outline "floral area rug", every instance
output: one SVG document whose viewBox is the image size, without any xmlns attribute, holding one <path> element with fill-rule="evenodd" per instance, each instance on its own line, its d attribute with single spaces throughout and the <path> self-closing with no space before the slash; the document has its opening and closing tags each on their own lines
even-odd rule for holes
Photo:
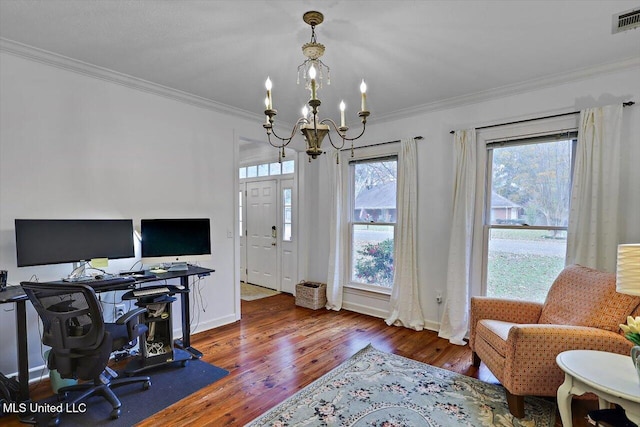
<svg viewBox="0 0 640 427">
<path fill-rule="evenodd" d="M 553 402 L 537 398 L 525 398 L 525 418 L 515 419 L 508 411 L 504 390 L 501 386 L 487 383 L 459 374 L 399 356 L 380 351 L 369 345 L 339 366 L 247 425 L 251 427 L 266 426 L 342 426 L 365 427 L 456 426 L 504 426 L 545 427 L 554 426 L 556 408 Z"/>
</svg>

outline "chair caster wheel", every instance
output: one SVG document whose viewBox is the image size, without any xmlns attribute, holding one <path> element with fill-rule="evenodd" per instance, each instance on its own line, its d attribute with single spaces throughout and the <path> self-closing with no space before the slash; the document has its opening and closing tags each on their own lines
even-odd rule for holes
<svg viewBox="0 0 640 427">
<path fill-rule="evenodd" d="M 68 396 L 68 392 L 62 392 L 64 393 L 59 393 L 57 396 L 58 402 L 62 402 L 66 400 L 67 400 Z"/>
<path fill-rule="evenodd" d="M 151 381 L 145 381 L 143 384 L 143 390 L 147 390 L 149 389 L 151 385 Z"/>
<path fill-rule="evenodd" d="M 181 362 L 181 365 L 183 368 L 187 366 L 188 364 L 188 360 L 185 360 Z"/>
<path fill-rule="evenodd" d="M 114 408 L 110 414 L 110 418 L 112 419 L 116 419 L 120 417 L 121 412 L 120 408 L 116 408 L 115 410 Z"/>
</svg>

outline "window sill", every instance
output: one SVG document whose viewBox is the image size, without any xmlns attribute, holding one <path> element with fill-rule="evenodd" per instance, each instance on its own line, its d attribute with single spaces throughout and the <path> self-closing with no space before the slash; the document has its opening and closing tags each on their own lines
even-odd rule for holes
<svg viewBox="0 0 640 427">
<path fill-rule="evenodd" d="M 350 293 L 360 295 L 372 297 L 376 297 L 383 300 L 388 300 L 393 290 L 389 288 L 376 287 L 363 285 L 353 284 L 344 285 L 344 289 Z"/>
</svg>

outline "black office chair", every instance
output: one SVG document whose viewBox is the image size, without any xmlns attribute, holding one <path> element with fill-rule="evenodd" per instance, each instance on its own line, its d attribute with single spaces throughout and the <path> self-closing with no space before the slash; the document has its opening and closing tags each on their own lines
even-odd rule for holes
<svg viewBox="0 0 640 427">
<path fill-rule="evenodd" d="M 65 400 L 71 392 L 80 391 L 80 395 L 68 402 L 67 408 L 97 394 L 102 395 L 112 406 L 111 418 L 119 418 L 121 403 L 111 389 L 115 387 L 133 383 L 142 382 L 144 391 L 150 387 L 151 383 L 149 376 L 142 376 L 115 378 L 119 375 L 107 366 L 111 352 L 131 346 L 147 329 L 146 325 L 139 322 L 139 317 L 147 309 L 137 308 L 120 317 L 115 323 L 105 323 L 101 306 L 92 288 L 82 284 L 61 284 L 22 282 L 22 286 L 39 315 L 44 326 L 42 343 L 51 347 L 47 363 L 48 369 L 56 369 L 62 378 L 71 378 L 88 381 L 83 383 L 60 388 L 57 395 Z M 52 414 L 49 424 L 58 425 L 60 414 Z"/>
</svg>

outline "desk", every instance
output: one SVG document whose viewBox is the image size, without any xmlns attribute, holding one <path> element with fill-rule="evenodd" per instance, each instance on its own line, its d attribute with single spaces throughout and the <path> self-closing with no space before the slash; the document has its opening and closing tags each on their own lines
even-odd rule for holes
<svg viewBox="0 0 640 427">
<path fill-rule="evenodd" d="M 627 418 L 636 424 L 640 424 L 640 382 L 630 357 L 613 353 L 589 350 L 573 350 L 560 353 L 556 359 L 557 364 L 565 373 L 565 381 L 557 390 L 557 400 L 563 426 L 572 427 L 571 402 L 572 396 L 592 392 L 598 396 L 600 409 L 606 409 L 613 403 L 619 404 L 625 411 Z"/>
<path fill-rule="evenodd" d="M 29 400 L 29 377 L 28 354 L 28 349 L 26 311 L 26 302 L 28 298 L 20 285 L 8 286 L 5 290 L 0 292 L 0 304 L 9 303 L 15 303 L 16 307 L 16 336 L 17 346 L 18 372 L 19 394 L 18 401 L 24 401 Z"/>
<path fill-rule="evenodd" d="M 22 287 L 17 285 L 7 287 L 5 291 L 0 292 L 0 303 L 16 303 L 16 333 L 18 357 L 18 380 L 20 387 L 20 401 L 29 401 L 29 374 L 26 306 L 27 296 Z M 134 282 L 134 284 L 139 284 L 179 278 L 184 294 L 181 300 L 182 328 L 183 340 L 176 340 L 176 346 L 180 347 L 189 352 L 192 357 L 198 358 L 202 357 L 202 353 L 191 346 L 190 339 L 190 331 L 189 280 L 190 276 L 205 277 L 216 270 L 189 265 L 187 270 L 179 271 L 171 271 L 154 275 L 157 277 Z M 114 289 L 100 288 L 99 292 L 103 292 L 124 289 L 120 286 Z M 91 282 L 79 282 L 91 286 Z M 57 282 L 50 282 L 53 286 Z"/>
</svg>

